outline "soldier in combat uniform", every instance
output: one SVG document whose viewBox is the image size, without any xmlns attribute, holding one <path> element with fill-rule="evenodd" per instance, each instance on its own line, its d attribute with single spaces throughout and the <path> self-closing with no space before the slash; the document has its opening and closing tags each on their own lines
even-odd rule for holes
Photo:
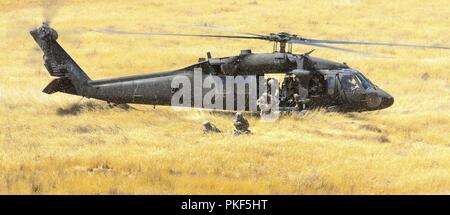
<svg viewBox="0 0 450 215">
<path fill-rule="evenodd" d="M 245 134 L 249 134 L 252 132 L 247 128 L 249 128 L 249 124 L 247 120 L 243 117 L 242 113 L 238 112 L 237 112 L 235 116 L 236 116 L 235 120 L 234 121 L 234 126 L 235 128 L 233 130 L 234 135 L 239 136 L 237 135 Z"/>
<path fill-rule="evenodd" d="M 208 132 L 221 133 L 221 130 L 217 128 L 214 124 L 210 123 L 207 119 L 203 124 L 204 127 L 203 132 L 205 134 L 210 133 Z"/>
<path fill-rule="evenodd" d="M 265 118 L 269 118 L 269 115 L 272 114 L 277 114 L 279 102 L 278 99 L 270 94 L 266 93 L 263 93 L 261 97 L 257 100 L 257 104 L 260 109 L 260 116 L 265 119 Z"/>
</svg>

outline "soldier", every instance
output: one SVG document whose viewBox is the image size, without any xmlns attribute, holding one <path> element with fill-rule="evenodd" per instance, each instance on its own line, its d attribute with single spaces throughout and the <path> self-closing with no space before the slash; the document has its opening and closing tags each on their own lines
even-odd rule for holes
<svg viewBox="0 0 450 215">
<path fill-rule="evenodd" d="M 326 84 L 324 83 L 325 81 L 322 77 L 318 75 L 314 75 L 311 79 L 309 85 L 311 94 L 314 95 L 319 95 L 323 93 L 324 93 Z"/>
<path fill-rule="evenodd" d="M 261 97 L 257 100 L 257 104 L 260 109 L 260 115 L 263 116 L 270 113 L 270 105 L 268 103 L 268 95 L 267 93 L 263 93 Z"/>
<path fill-rule="evenodd" d="M 266 84 L 267 88 L 267 92 L 268 94 L 273 96 L 278 97 L 279 91 L 279 84 L 277 79 L 275 78 L 269 78 L 268 80 L 267 78 L 267 82 Z M 272 93 L 272 89 L 273 87 L 275 91 L 273 92 Z"/>
<path fill-rule="evenodd" d="M 287 84 L 287 98 L 292 99 L 294 94 L 296 93 L 296 89 L 298 85 L 295 78 L 291 76 L 289 76 L 289 77 L 286 84 Z"/>
<path fill-rule="evenodd" d="M 260 116 L 264 118 L 270 114 L 277 111 L 278 109 L 279 102 L 278 99 L 270 94 L 266 93 L 263 93 L 261 97 L 257 100 L 257 104 L 260 109 Z"/>
<path fill-rule="evenodd" d="M 235 128 L 233 130 L 234 135 L 239 136 L 237 135 L 245 134 L 249 134 L 252 132 L 247 128 L 249 128 L 249 124 L 247 120 L 243 117 L 242 113 L 238 112 L 237 112 L 235 116 L 236 116 L 235 121 L 234 119 L 234 124 Z"/>
<path fill-rule="evenodd" d="M 303 110 L 307 107 L 305 106 L 311 101 L 304 95 L 306 95 L 303 90 L 305 88 L 301 88 L 299 94 L 294 94 L 294 96 L 295 108 L 299 111 Z"/>
<path fill-rule="evenodd" d="M 349 90 L 353 91 L 359 88 L 359 87 L 356 80 L 353 76 L 348 75 L 344 75 L 346 76 L 343 76 L 341 81 L 343 89 L 345 90 Z"/>
<path fill-rule="evenodd" d="M 291 105 L 295 105 L 294 100 L 294 94 L 297 93 L 297 90 L 299 83 L 296 82 L 295 78 L 290 75 L 285 77 L 282 88 L 283 88 L 283 100 L 287 102 L 291 107 Z"/>
<path fill-rule="evenodd" d="M 221 130 L 219 129 L 214 125 L 207 120 L 203 123 L 204 128 L 203 131 L 204 134 L 210 133 L 208 132 L 221 133 Z"/>
</svg>

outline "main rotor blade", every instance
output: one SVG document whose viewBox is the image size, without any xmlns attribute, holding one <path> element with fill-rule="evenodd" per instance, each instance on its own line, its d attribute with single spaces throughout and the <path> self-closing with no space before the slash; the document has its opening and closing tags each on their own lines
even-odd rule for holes
<svg viewBox="0 0 450 215">
<path fill-rule="evenodd" d="M 357 41 L 353 41 L 333 40 L 325 40 L 309 39 L 303 38 L 307 42 L 317 43 L 338 44 L 359 45 L 383 46 L 390 46 L 405 47 L 424 48 L 445 49 L 450 49 L 450 47 L 435 45 L 429 45 L 409 44 L 395 43 L 379 42 L 375 42 Z"/>
<path fill-rule="evenodd" d="M 223 38 L 244 39 L 254 39 L 265 40 L 265 37 L 255 36 L 242 36 L 222 35 L 202 34 L 184 34 L 168 33 L 148 32 L 129 32 L 123 31 L 109 30 L 105 29 L 103 30 L 94 30 L 92 31 L 103 33 L 119 34 L 138 35 L 159 36 L 175 36 L 196 37 L 204 37 Z"/>
<path fill-rule="evenodd" d="M 350 49 L 338 47 L 326 45 L 314 43 L 308 41 L 300 40 L 290 40 L 289 42 L 293 43 L 306 45 L 309 46 L 313 46 L 325 48 L 341 51 L 351 53 L 365 55 L 373 55 L 367 52 L 363 52 Z"/>
<path fill-rule="evenodd" d="M 207 29 L 216 30 L 224 32 L 236 33 L 246 35 L 257 36 L 261 37 L 265 37 L 265 35 L 258 34 L 254 33 L 242 32 L 237 30 L 224 27 L 220 26 L 204 25 L 193 25 L 192 27 L 196 28 L 200 28 Z"/>
</svg>

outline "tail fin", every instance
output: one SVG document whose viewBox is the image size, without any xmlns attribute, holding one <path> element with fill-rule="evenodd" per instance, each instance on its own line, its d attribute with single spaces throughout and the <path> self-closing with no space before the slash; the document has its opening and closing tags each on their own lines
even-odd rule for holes
<svg viewBox="0 0 450 215">
<path fill-rule="evenodd" d="M 46 93 L 62 92 L 79 95 L 84 95 L 87 89 L 89 80 L 91 80 L 87 75 L 65 51 L 56 41 L 58 36 L 57 32 L 45 23 L 42 26 L 30 32 L 30 33 L 41 49 L 44 53 L 44 64 L 51 76 L 59 77 L 50 83 L 43 91 Z"/>
</svg>

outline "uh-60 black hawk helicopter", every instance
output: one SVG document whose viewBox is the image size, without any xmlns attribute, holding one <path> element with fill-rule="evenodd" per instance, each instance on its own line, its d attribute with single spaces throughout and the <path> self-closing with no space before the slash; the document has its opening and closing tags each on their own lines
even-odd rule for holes
<svg viewBox="0 0 450 215">
<path fill-rule="evenodd" d="M 183 86 L 174 87 L 171 83 L 176 76 L 183 75 L 189 78 L 193 84 L 194 70 L 200 68 L 204 77 L 212 75 L 217 76 L 223 79 L 228 76 L 254 76 L 258 82 L 265 75 L 273 73 L 286 74 L 277 94 L 280 111 L 286 111 L 310 109 L 323 107 L 331 110 L 344 111 L 366 111 L 383 109 L 392 105 L 394 101 L 393 97 L 373 83 L 360 72 L 344 64 L 311 56 L 310 52 L 303 54 L 292 54 L 292 44 L 298 44 L 360 54 L 366 53 L 330 45 L 331 44 L 394 46 L 425 48 L 450 49 L 450 47 L 391 43 L 309 39 L 283 32 L 266 35 L 233 31 L 241 35 L 188 34 L 141 32 L 130 32 L 111 30 L 93 30 L 101 33 L 170 36 L 224 38 L 270 41 L 274 43 L 273 53 L 253 53 L 249 50 L 242 50 L 239 55 L 219 58 L 212 58 L 209 52 L 206 58 L 200 58 L 197 63 L 181 69 L 173 71 L 100 80 L 91 80 L 88 76 L 64 50 L 57 42 L 58 33 L 45 23 L 40 27 L 35 29 L 30 32 L 32 36 L 44 53 L 44 64 L 50 75 L 58 77 L 42 91 L 49 94 L 60 92 L 107 101 L 116 104 L 141 104 L 170 106 L 173 95 Z M 210 89 L 202 88 L 202 95 L 206 94 Z M 196 86 L 192 85 L 189 90 L 193 93 Z M 263 93 L 259 89 L 256 93 L 259 97 Z M 231 110 L 240 110 L 235 104 Z M 252 95 L 245 95 L 247 101 Z M 203 104 L 195 107 L 206 108 Z M 232 95 L 231 99 L 235 99 L 237 95 Z M 194 107 L 194 102 L 187 105 Z M 245 94 L 252 93 L 246 89 Z M 237 94 L 235 91 L 225 92 Z M 228 108 L 223 104 L 223 110 Z M 247 104 L 245 111 L 249 108 Z"/>
</svg>

